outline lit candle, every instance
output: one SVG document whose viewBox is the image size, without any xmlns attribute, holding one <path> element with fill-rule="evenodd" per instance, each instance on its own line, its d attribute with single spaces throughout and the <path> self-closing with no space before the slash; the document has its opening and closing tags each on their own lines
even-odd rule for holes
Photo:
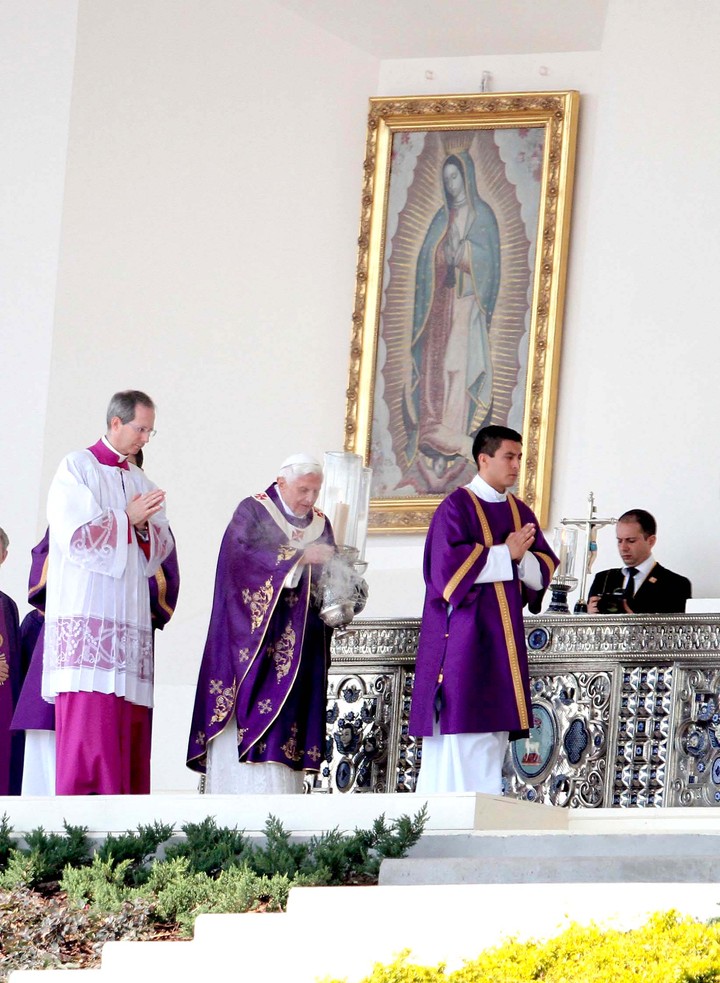
<svg viewBox="0 0 720 983">
<path fill-rule="evenodd" d="M 564 542 L 561 543 L 559 558 L 559 574 L 562 579 L 567 573 L 567 544 Z"/>
</svg>

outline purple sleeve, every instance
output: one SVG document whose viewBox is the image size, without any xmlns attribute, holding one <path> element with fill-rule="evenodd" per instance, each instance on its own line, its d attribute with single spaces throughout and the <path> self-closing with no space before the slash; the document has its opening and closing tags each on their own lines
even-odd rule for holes
<svg viewBox="0 0 720 983">
<path fill-rule="evenodd" d="M 425 579 L 446 602 L 458 607 L 475 584 L 476 578 L 485 566 L 489 553 L 479 522 L 473 521 L 471 496 L 463 489 L 458 489 L 442 502 L 433 518 L 426 548 Z"/>
</svg>

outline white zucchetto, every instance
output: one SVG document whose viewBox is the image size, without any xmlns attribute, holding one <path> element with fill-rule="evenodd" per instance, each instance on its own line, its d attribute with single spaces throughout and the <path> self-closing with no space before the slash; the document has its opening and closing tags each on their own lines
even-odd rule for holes
<svg viewBox="0 0 720 983">
<path fill-rule="evenodd" d="M 322 467 L 319 461 L 312 456 L 304 453 L 299 453 L 288 456 L 283 462 L 280 467 L 281 470 L 287 467 L 291 467 L 299 465 L 309 465 L 315 468 L 320 468 Z"/>
</svg>

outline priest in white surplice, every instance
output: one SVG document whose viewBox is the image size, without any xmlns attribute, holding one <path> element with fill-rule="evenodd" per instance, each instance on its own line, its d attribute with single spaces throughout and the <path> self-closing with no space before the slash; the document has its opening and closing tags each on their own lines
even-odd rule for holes
<svg viewBox="0 0 720 983">
<path fill-rule="evenodd" d="M 150 756 L 153 691 L 153 652 L 148 581 L 174 546 L 164 510 L 165 495 L 127 457 L 141 449 L 155 433 L 155 406 L 147 394 L 132 390 L 114 394 L 107 410 L 107 434 L 91 448 L 69 454 L 60 464 L 48 494 L 48 517 L 50 533 L 42 696 L 56 706 L 56 794 L 146 794 L 150 792 Z"/>
</svg>

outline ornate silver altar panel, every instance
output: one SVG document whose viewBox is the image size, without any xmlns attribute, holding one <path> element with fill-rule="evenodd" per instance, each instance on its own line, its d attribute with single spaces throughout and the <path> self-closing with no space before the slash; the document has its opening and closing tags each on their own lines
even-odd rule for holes
<svg viewBox="0 0 720 983">
<path fill-rule="evenodd" d="M 327 725 L 325 757 L 319 774 L 312 783 L 312 792 L 364 792 L 413 791 L 416 773 L 415 742 L 408 735 L 407 730 L 412 684 L 412 671 L 417 647 L 418 625 L 414 622 L 358 622 L 345 632 L 336 632 L 333 641 L 332 663 L 328 684 Z"/>
<path fill-rule="evenodd" d="M 586 616 L 549 615 L 526 618 L 534 724 L 529 738 L 511 744 L 504 770 L 506 793 L 517 797 L 571 807 L 720 805 L 720 625 L 705 616 Z M 357 622 L 334 641 L 328 696 L 328 727 L 325 762 L 312 791 L 414 791 L 421 757 L 421 743 L 407 733 L 419 622 Z"/>
</svg>

